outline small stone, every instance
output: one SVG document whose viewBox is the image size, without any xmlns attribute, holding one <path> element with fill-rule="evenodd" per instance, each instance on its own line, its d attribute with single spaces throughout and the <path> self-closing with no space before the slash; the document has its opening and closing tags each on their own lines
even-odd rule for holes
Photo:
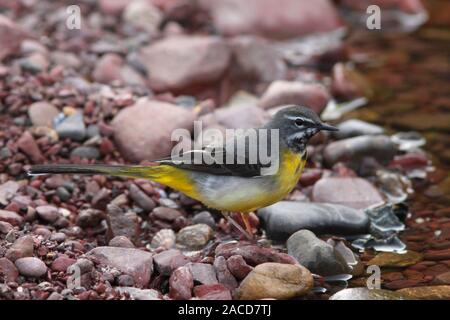
<svg viewBox="0 0 450 320">
<path fill-rule="evenodd" d="M 57 196 L 58 196 L 61 201 L 65 202 L 69 200 L 70 200 L 71 196 L 70 192 L 65 188 L 63 187 L 58 187 L 56 191 Z"/>
<path fill-rule="evenodd" d="M 437 275 L 434 280 L 434 283 L 444 285 L 450 285 L 450 271 L 448 272 L 447 272 Z"/>
<path fill-rule="evenodd" d="M 407 295 L 414 299 L 425 300 L 450 300 L 450 285 L 440 285 L 438 286 L 427 286 L 408 288 L 401 289 L 395 292 L 406 295 Z"/>
<path fill-rule="evenodd" d="M 262 220 L 268 237 L 275 240 L 285 240 L 298 230 L 305 229 L 309 230 L 319 235 L 324 234 L 351 235 L 366 234 L 369 230 L 370 221 L 368 216 L 361 210 L 357 210 L 343 205 L 319 203 L 311 203 L 292 201 L 282 201 L 268 207 L 258 210 L 258 215 Z M 337 186 L 334 190 L 339 193 Z"/>
<path fill-rule="evenodd" d="M 301 265 L 305 267 L 313 273 L 325 276 L 340 274 L 347 274 L 351 273 L 351 270 L 346 263 L 343 257 L 337 252 L 335 252 L 333 246 L 318 238 L 310 230 L 300 230 L 290 236 L 287 242 L 288 253 L 295 258 Z"/>
<path fill-rule="evenodd" d="M 20 274 L 27 277 L 33 277 L 37 278 L 41 277 L 47 273 L 47 267 L 43 261 L 35 257 L 23 257 L 25 258 L 20 258 L 15 261 L 15 264 Z"/>
<path fill-rule="evenodd" d="M 134 184 L 130 184 L 129 190 L 130 194 L 130 196 L 135 203 L 146 212 L 149 212 L 154 209 L 156 205 L 152 198 L 150 197 L 137 186 Z"/>
<path fill-rule="evenodd" d="M 62 272 L 66 272 L 69 266 L 73 265 L 76 261 L 75 259 L 70 258 L 66 255 L 60 255 L 52 262 L 51 267 L 52 271 Z"/>
<path fill-rule="evenodd" d="M 119 286 L 132 287 L 134 284 L 134 280 L 132 276 L 128 275 L 120 275 L 118 279 L 118 282 Z"/>
<path fill-rule="evenodd" d="M 84 122 L 82 113 L 77 112 L 69 116 L 56 126 L 56 130 L 58 134 L 62 138 L 68 138 L 77 141 L 82 141 L 85 137 L 86 132 L 86 128 Z"/>
<path fill-rule="evenodd" d="M 0 221 L 8 222 L 9 223 L 14 226 L 19 226 L 23 223 L 23 219 L 20 215 L 15 212 L 11 211 L 3 210 L 0 209 Z"/>
<path fill-rule="evenodd" d="M 127 237 L 123 236 L 116 236 L 109 241 L 109 246 L 116 247 L 128 248 L 132 248 L 136 247 L 134 245 Z"/>
<path fill-rule="evenodd" d="M 171 229 L 161 229 L 156 233 L 152 239 L 151 243 L 151 247 L 157 249 L 155 248 L 159 248 L 170 249 L 174 247 L 176 240 L 176 236 L 175 232 Z"/>
<path fill-rule="evenodd" d="M 36 126 L 42 126 L 52 128 L 53 126 L 53 119 L 59 114 L 59 110 L 52 104 L 45 101 L 35 102 L 35 103 L 31 104 L 28 110 L 28 114 L 33 125 Z"/>
<path fill-rule="evenodd" d="M 40 150 L 39 147 L 30 132 L 26 131 L 22 134 L 22 135 L 17 142 L 17 144 L 20 150 L 28 156 L 33 163 L 42 163 L 45 159 Z"/>
<path fill-rule="evenodd" d="M 100 153 L 98 149 L 99 148 L 87 146 L 81 146 L 72 150 L 70 154 L 70 157 L 78 157 L 84 159 L 99 159 L 100 157 Z"/>
<path fill-rule="evenodd" d="M 179 231 L 177 235 L 177 244 L 183 247 L 190 249 L 197 250 L 202 248 L 212 239 L 213 235 L 213 231 L 208 225 L 204 224 L 198 224 L 194 225 L 188 226 Z"/>
<path fill-rule="evenodd" d="M 46 206 L 40 206 L 36 207 L 36 211 L 39 217 L 45 221 L 51 223 L 55 222 L 60 216 L 59 211 L 58 213 L 58 208 L 48 205 L 44 205 Z"/>
<path fill-rule="evenodd" d="M 226 259 L 222 256 L 217 256 L 214 261 L 214 267 L 216 271 L 218 282 L 224 285 L 231 290 L 233 290 L 238 287 L 238 283 L 232 274 L 228 269 Z"/>
<path fill-rule="evenodd" d="M 15 181 L 10 180 L 0 185 L 0 204 L 4 205 L 5 206 L 9 204 L 9 201 L 16 193 L 19 189 L 21 185 Z"/>
<path fill-rule="evenodd" d="M 61 293 L 56 292 L 52 292 L 47 299 L 48 300 L 62 300 L 64 299 L 63 295 L 59 294 Z"/>
<path fill-rule="evenodd" d="M 232 300 L 232 298 L 230 290 L 225 286 L 221 284 L 212 284 L 208 285 L 201 285 L 194 287 L 194 292 L 195 296 L 199 298 L 201 300 Z"/>
<path fill-rule="evenodd" d="M 412 298 L 408 295 L 397 292 L 381 289 L 356 288 L 355 288 L 348 288 L 337 292 L 328 299 L 333 300 L 409 300 Z"/>
<path fill-rule="evenodd" d="M 159 31 L 159 27 L 163 19 L 163 14 L 159 8 L 154 5 L 150 2 L 144 1 L 131 1 L 126 7 L 123 13 L 123 17 L 124 21 L 136 27 L 146 31 L 151 35 L 156 35 Z"/>
<path fill-rule="evenodd" d="M 180 267 L 185 265 L 190 262 L 189 259 L 178 250 L 172 249 L 164 251 L 153 256 L 156 271 L 157 270 L 161 275 L 169 275 L 176 269 Z"/>
<path fill-rule="evenodd" d="M 117 287 L 114 289 L 123 294 L 125 292 L 129 294 L 132 299 L 137 300 L 161 300 L 162 298 L 161 294 L 156 290 L 152 289 L 140 289 L 132 287 Z"/>
<path fill-rule="evenodd" d="M 419 253 L 414 251 L 409 250 L 404 253 L 386 252 L 382 252 L 366 263 L 369 265 L 376 265 L 380 267 L 405 267 L 417 264 L 419 262 L 423 260 L 423 255 Z"/>
<path fill-rule="evenodd" d="M 166 207 L 157 207 L 155 208 L 154 208 L 151 214 L 151 217 L 156 219 L 161 220 L 172 222 L 176 220 L 178 218 L 182 216 L 181 212 L 175 209 Z"/>
<path fill-rule="evenodd" d="M 209 226 L 213 229 L 217 228 L 216 227 L 216 223 L 213 217 L 210 212 L 206 211 L 203 211 L 198 213 L 192 218 L 192 222 L 195 224 L 205 224 Z"/>
<path fill-rule="evenodd" d="M 218 282 L 215 269 L 212 265 L 203 263 L 190 263 L 186 265 L 188 266 L 190 270 L 194 280 L 195 281 L 199 283 L 204 285 L 217 284 Z"/>
<path fill-rule="evenodd" d="M 130 248 L 108 247 L 97 247 L 88 252 L 86 256 L 94 259 L 102 264 L 119 269 L 123 273 L 133 276 L 136 286 L 143 287 L 149 283 L 153 270 L 153 261 L 152 254 L 142 250 Z"/>
<path fill-rule="evenodd" d="M 5 235 L 9 233 L 14 228 L 10 223 L 2 221 L 0 221 L 0 234 L 5 234 Z"/>
<path fill-rule="evenodd" d="M 183 266 L 176 269 L 171 275 L 169 281 L 169 298 L 176 300 L 189 300 L 192 296 L 192 290 L 194 286 L 194 281 L 191 272 L 187 266 Z"/>
<path fill-rule="evenodd" d="M 342 139 L 354 137 L 358 136 L 371 135 L 379 135 L 384 133 L 384 129 L 382 127 L 357 119 L 351 119 L 343 122 L 337 125 L 338 131 L 332 132 L 332 136 L 338 139 Z"/>
<path fill-rule="evenodd" d="M 302 296 L 306 294 L 312 289 L 313 283 L 313 279 L 311 273 L 305 268 L 299 265 L 295 265 L 274 263 L 264 263 L 255 267 L 241 283 L 238 289 L 237 294 L 238 299 L 242 300 L 271 299 L 289 299 Z"/>
<path fill-rule="evenodd" d="M 76 220 L 76 224 L 81 227 L 83 228 L 96 227 L 103 220 L 105 216 L 103 212 L 99 210 L 93 209 L 89 208 L 91 209 L 82 210 L 78 215 Z"/>
<path fill-rule="evenodd" d="M 55 232 L 57 233 L 53 233 L 50 237 L 51 242 L 52 241 L 57 241 L 55 242 L 61 243 L 65 241 L 67 237 L 65 233 L 59 232 Z"/>
<path fill-rule="evenodd" d="M 382 204 L 384 201 L 379 192 L 371 183 L 364 179 L 356 177 L 329 177 L 320 179 L 314 186 L 312 194 L 313 201 L 338 204 L 357 209 L 364 209 L 371 206 Z"/>
<path fill-rule="evenodd" d="M 351 68 L 347 65 L 343 63 L 339 62 L 334 65 L 332 72 L 332 79 L 331 88 L 333 95 L 337 97 L 342 99 L 349 100 L 364 96 L 367 97 L 372 97 L 372 91 L 370 83 L 366 80 L 364 76 L 355 69 Z"/>
<path fill-rule="evenodd" d="M 124 212 L 121 208 L 114 204 L 110 203 L 107 207 L 107 221 L 111 238 L 118 236 L 124 236 L 133 241 L 137 240 L 139 233 L 139 219 L 136 213 L 130 211 Z"/>
<path fill-rule="evenodd" d="M 227 259 L 227 266 L 230 271 L 235 277 L 238 280 L 242 280 L 254 269 L 246 263 L 244 259 L 241 255 L 233 255 Z"/>
<path fill-rule="evenodd" d="M 34 240 L 32 236 L 28 235 L 27 236 L 23 236 L 16 240 L 13 244 L 7 251 L 5 255 L 8 259 L 14 262 L 15 261 L 20 258 L 33 256 L 34 246 Z"/>
<path fill-rule="evenodd" d="M 326 106 L 330 98 L 329 94 L 326 90 L 324 86 L 317 84 L 313 84 L 298 82 L 294 82 L 278 80 L 273 82 L 263 94 L 259 103 L 259 106 L 264 109 L 268 109 L 270 108 L 293 104 L 306 106 L 319 114 Z"/>
<path fill-rule="evenodd" d="M 16 282 L 17 278 L 19 275 L 19 273 L 16 267 L 13 262 L 6 258 L 0 258 L 0 274 L 3 278 L 5 282 L 5 283 L 12 282 Z"/>
</svg>

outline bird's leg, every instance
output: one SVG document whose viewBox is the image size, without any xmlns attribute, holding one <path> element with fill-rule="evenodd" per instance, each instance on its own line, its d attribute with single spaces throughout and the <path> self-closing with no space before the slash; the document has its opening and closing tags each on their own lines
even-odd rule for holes
<svg viewBox="0 0 450 320">
<path fill-rule="evenodd" d="M 227 219 L 227 221 L 242 233 L 248 240 L 252 241 L 253 239 L 253 237 L 251 233 L 249 233 L 242 228 L 234 219 L 232 219 L 229 212 L 222 212 L 223 216 Z"/>
<path fill-rule="evenodd" d="M 249 233 L 253 238 L 253 234 L 250 222 L 248 217 L 245 213 L 241 212 L 240 211 L 240 215 L 245 225 L 245 226 L 247 233 Z"/>
</svg>

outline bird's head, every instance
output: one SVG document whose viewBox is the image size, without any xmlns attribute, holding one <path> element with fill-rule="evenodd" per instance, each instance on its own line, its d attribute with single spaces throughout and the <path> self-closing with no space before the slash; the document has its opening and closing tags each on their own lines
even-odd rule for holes
<svg viewBox="0 0 450 320">
<path fill-rule="evenodd" d="M 335 131 L 339 130 L 335 127 L 322 122 L 317 114 L 307 107 L 294 105 L 289 105 L 277 112 L 272 119 L 266 126 L 266 128 L 274 129 L 278 129 L 280 140 L 285 143 L 288 147 L 298 151 L 303 150 L 306 146 L 306 144 L 310 138 L 322 130 L 331 131 Z"/>
</svg>

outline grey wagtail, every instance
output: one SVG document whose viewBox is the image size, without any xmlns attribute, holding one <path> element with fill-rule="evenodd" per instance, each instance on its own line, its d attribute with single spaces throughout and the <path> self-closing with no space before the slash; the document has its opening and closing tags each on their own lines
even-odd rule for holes
<svg viewBox="0 0 450 320">
<path fill-rule="evenodd" d="M 306 146 L 309 139 L 321 130 L 336 131 L 337 128 L 322 122 L 312 110 L 301 106 L 291 105 L 283 108 L 275 114 L 271 120 L 264 126 L 256 129 L 257 133 L 263 129 L 278 131 L 277 142 L 278 149 L 277 156 L 278 165 L 276 171 L 269 174 L 262 174 L 263 169 L 267 167 L 267 163 L 263 164 L 259 159 L 256 163 L 250 163 L 248 154 L 243 155 L 237 152 L 231 157 L 233 161 L 222 161 L 222 163 L 201 161 L 200 163 L 192 162 L 182 162 L 169 158 L 154 161 L 154 165 L 143 166 L 127 165 L 78 165 L 74 164 L 48 165 L 33 165 L 27 174 L 31 175 L 52 174 L 98 174 L 122 177 L 143 178 L 163 184 L 181 192 L 192 198 L 204 203 L 208 207 L 220 210 L 228 220 L 245 235 L 251 238 L 252 232 L 248 218 L 246 214 L 279 201 L 285 197 L 296 185 L 306 162 L 307 155 Z M 230 212 L 239 212 L 245 225 L 247 232 L 228 216 Z M 230 142 L 226 142 L 224 147 L 214 150 L 226 156 L 231 151 L 227 147 Z M 200 153 L 205 154 L 205 150 L 185 151 L 191 155 Z M 261 139 L 259 139 L 257 149 L 259 149 Z M 233 148 L 236 142 L 235 137 Z"/>
</svg>

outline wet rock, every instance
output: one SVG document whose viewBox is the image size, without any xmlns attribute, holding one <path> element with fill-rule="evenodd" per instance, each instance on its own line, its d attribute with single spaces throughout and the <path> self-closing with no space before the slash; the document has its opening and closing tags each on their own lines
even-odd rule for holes
<svg viewBox="0 0 450 320">
<path fill-rule="evenodd" d="M 117 147 L 124 157 L 132 161 L 138 162 L 143 160 L 156 159 L 170 155 L 172 147 L 171 140 L 171 136 L 174 129 L 185 129 L 189 130 L 193 127 L 194 115 L 191 111 L 167 103 L 142 99 L 134 105 L 123 109 L 114 119 L 112 123 L 114 130 L 114 137 Z M 152 119 L 151 135 L 149 132 L 148 119 Z"/>
<path fill-rule="evenodd" d="M 140 29 L 144 30 L 151 35 L 154 35 L 158 33 L 160 25 L 163 19 L 163 14 L 160 9 L 155 6 L 149 1 L 142 0 L 140 1 L 134 1 L 129 3 L 126 7 L 123 13 L 123 20 L 131 25 Z"/>
<path fill-rule="evenodd" d="M 91 209 L 82 210 L 78 215 L 76 220 L 76 224 L 81 227 L 84 228 L 96 227 L 105 217 L 104 213 L 102 211 L 89 208 Z"/>
<path fill-rule="evenodd" d="M 381 127 L 358 119 L 349 119 L 337 125 L 339 131 L 333 132 L 331 135 L 338 139 L 342 139 L 354 137 L 358 136 L 371 135 L 379 135 L 384 133 L 384 129 Z"/>
<path fill-rule="evenodd" d="M 216 257 L 221 256 L 225 257 L 227 259 L 235 255 L 241 255 L 244 259 L 249 265 L 254 266 L 267 262 L 271 262 L 291 264 L 296 264 L 297 262 L 295 259 L 287 254 L 281 253 L 275 250 L 276 249 L 262 247 L 255 245 L 235 243 L 224 243 L 217 246 L 215 251 Z"/>
<path fill-rule="evenodd" d="M 336 10 L 330 2 L 325 0 L 320 0 L 312 2 L 304 0 L 285 0 L 281 2 L 274 0 L 251 0 L 247 1 L 231 0 L 216 0 L 212 1 L 201 1 L 202 6 L 211 11 L 215 27 L 223 34 L 228 35 L 255 34 L 273 38 L 289 38 L 311 33 L 331 31 L 340 27 L 342 23 Z"/>
<path fill-rule="evenodd" d="M 176 240 L 176 236 L 175 232 L 171 229 L 161 229 L 156 233 L 152 239 L 151 243 L 151 247 L 156 249 L 157 248 L 161 247 L 165 249 L 170 249 L 174 247 Z"/>
<path fill-rule="evenodd" d="M 65 118 L 61 123 L 56 125 L 55 129 L 58 134 L 60 138 L 68 138 L 76 141 L 80 141 L 84 139 L 86 132 L 86 128 L 84 122 L 82 113 L 77 112 Z"/>
<path fill-rule="evenodd" d="M 133 276 L 135 283 L 138 287 L 143 287 L 148 284 L 153 271 L 153 263 L 152 254 L 142 250 L 130 248 L 108 247 L 97 247 L 88 252 L 86 256 L 95 260 L 102 264 L 116 268 L 126 274 Z"/>
<path fill-rule="evenodd" d="M 107 207 L 107 221 L 109 229 L 110 237 L 122 236 L 126 237 L 132 241 L 136 240 L 139 234 L 139 218 L 135 212 L 130 211 L 124 212 L 121 208 L 116 205 L 111 203 Z"/>
<path fill-rule="evenodd" d="M 298 297 L 304 295 L 309 292 L 313 285 L 313 279 L 311 273 L 305 268 L 299 265 L 294 265 L 274 263 L 264 263 L 255 267 L 241 283 L 238 289 L 237 295 L 238 299 L 245 300 L 252 300 L 269 298 L 278 299 L 288 299 Z"/>
<path fill-rule="evenodd" d="M 202 263 L 190 263 L 186 265 L 188 266 L 190 270 L 194 280 L 195 281 L 201 284 L 206 285 L 217 284 L 218 282 L 215 269 L 213 265 Z"/>
<path fill-rule="evenodd" d="M 310 230 L 316 234 L 325 234 L 354 235 L 367 233 L 369 229 L 370 220 L 363 211 L 340 205 L 316 203 L 293 202 L 283 201 L 271 206 L 258 210 L 258 215 L 262 218 L 268 237 L 275 240 L 285 240 L 295 232 L 302 229 L 306 229 Z"/>
<path fill-rule="evenodd" d="M 229 289 L 225 286 L 221 284 L 212 284 L 208 285 L 201 285 L 194 287 L 194 295 L 201 300 L 232 300 L 231 293 Z"/>
<path fill-rule="evenodd" d="M 213 229 L 217 228 L 216 227 L 216 223 L 213 217 L 210 212 L 206 211 L 203 211 L 198 213 L 192 218 L 192 222 L 195 224 L 205 224 L 209 226 Z"/>
<path fill-rule="evenodd" d="M 52 263 L 51 266 L 51 270 L 53 271 L 62 272 L 66 272 L 69 266 L 73 265 L 78 260 L 68 257 L 68 256 L 63 254 L 63 255 L 58 256 Z"/>
<path fill-rule="evenodd" d="M 45 221 L 51 223 L 55 222 L 60 216 L 60 213 L 58 212 L 58 208 L 55 207 L 50 205 L 46 205 L 44 206 L 40 206 L 36 207 L 36 211 L 39 217 Z"/>
<path fill-rule="evenodd" d="M 196 250 L 203 248 L 212 238 L 214 233 L 212 229 L 208 225 L 204 224 L 198 224 L 185 227 L 178 232 L 176 241 L 179 246 L 186 248 Z"/>
<path fill-rule="evenodd" d="M 330 300 L 408 300 L 412 298 L 408 295 L 397 292 L 381 289 L 356 288 L 347 288 L 349 289 L 344 289 L 336 293 L 330 297 Z"/>
<path fill-rule="evenodd" d="M 370 85 L 363 75 L 358 72 L 354 69 L 343 63 L 338 63 L 334 65 L 332 72 L 332 81 L 331 88 L 333 95 L 337 97 L 342 99 L 349 100 L 364 96 L 369 98 L 372 94 L 371 86 Z"/>
<path fill-rule="evenodd" d="M 218 282 L 224 285 L 231 290 L 233 290 L 238 287 L 238 283 L 235 278 L 228 269 L 226 259 L 222 256 L 217 256 L 214 261 L 214 267 L 216 271 Z"/>
<path fill-rule="evenodd" d="M 43 276 L 45 275 L 47 271 L 47 267 L 43 261 L 35 257 L 23 257 L 23 258 L 16 259 L 15 264 L 20 274 L 27 277 L 34 277 L 38 278 Z"/>
<path fill-rule="evenodd" d="M 13 262 L 6 258 L 0 258 L 0 277 L 4 278 L 5 283 L 12 282 L 16 282 L 18 275 L 19 277 L 19 273 Z"/>
<path fill-rule="evenodd" d="M 0 204 L 4 205 L 5 206 L 9 204 L 9 201 L 16 193 L 19 190 L 20 186 L 16 181 L 8 181 L 0 185 Z"/>
<path fill-rule="evenodd" d="M 414 299 L 427 300 L 450 300 L 450 286 L 446 285 L 441 285 L 439 286 L 427 286 L 408 288 L 401 289 L 395 292 L 401 294 L 408 295 Z"/>
<path fill-rule="evenodd" d="M 134 184 L 130 184 L 129 190 L 130 194 L 130 196 L 135 203 L 141 208 L 145 210 L 147 212 L 149 212 L 154 209 L 156 205 L 152 198 L 150 197 L 137 186 Z"/>
<path fill-rule="evenodd" d="M 34 246 L 34 241 L 32 236 L 28 235 L 27 236 L 23 236 L 17 239 L 13 244 L 7 251 L 5 255 L 5 257 L 14 262 L 15 261 L 20 258 L 33 256 Z"/>
<path fill-rule="evenodd" d="M 211 84 L 218 80 L 223 74 L 229 65 L 231 55 L 230 50 L 225 41 L 218 37 L 210 36 L 179 36 L 175 37 L 170 37 L 156 42 L 141 50 L 142 60 L 146 66 L 149 76 L 149 80 L 151 88 L 157 91 L 174 90 L 179 90 L 190 86 Z"/>
<path fill-rule="evenodd" d="M 380 253 L 368 262 L 369 265 L 376 265 L 382 267 L 405 267 L 410 266 L 422 261 L 423 257 L 420 253 L 409 250 L 407 252 L 403 253 L 388 252 L 384 252 Z"/>
<path fill-rule="evenodd" d="M 176 269 L 171 275 L 169 281 L 169 298 L 177 300 L 189 300 L 192 296 L 192 290 L 194 286 L 194 281 L 191 272 L 187 266 L 183 266 Z"/>
<path fill-rule="evenodd" d="M 324 276 L 349 273 L 352 272 L 339 252 L 335 252 L 333 246 L 318 238 L 310 230 L 301 230 L 296 232 L 288 238 L 287 245 L 288 253 L 292 256 L 296 258 L 298 262 L 312 272 Z"/>
<path fill-rule="evenodd" d="M 162 275 L 169 275 L 176 269 L 189 263 L 189 259 L 183 254 L 178 250 L 170 249 L 157 254 L 153 258 L 156 270 Z"/>
<path fill-rule="evenodd" d="M 99 148 L 87 146 L 81 146 L 72 150 L 70 154 L 70 157 L 78 157 L 84 159 L 99 159 L 100 157 L 100 153 L 98 149 Z"/>
<path fill-rule="evenodd" d="M 109 241 L 109 246 L 116 247 L 128 248 L 132 248 L 136 247 L 134 245 L 127 237 L 123 236 L 116 236 Z"/>
<path fill-rule="evenodd" d="M 0 221 L 8 222 L 9 223 L 14 226 L 18 226 L 22 224 L 23 223 L 23 219 L 20 215 L 15 212 L 11 211 L 3 210 L 0 209 Z"/>
<path fill-rule="evenodd" d="M 26 131 L 22 134 L 22 135 L 17 142 L 17 145 L 22 152 L 28 156 L 33 163 L 40 163 L 44 161 L 44 157 L 41 152 L 38 145 L 33 137 L 30 132 Z"/>
<path fill-rule="evenodd" d="M 249 266 L 241 255 L 233 255 L 227 259 L 227 265 L 228 269 L 233 275 L 237 280 L 241 280 L 245 278 L 253 269 L 251 266 Z"/>
<path fill-rule="evenodd" d="M 286 73 L 286 66 L 280 55 L 276 51 L 267 41 L 262 38 L 251 36 L 239 36 L 231 39 L 230 44 L 232 51 L 235 65 L 234 66 L 237 77 L 242 78 L 241 77 L 263 82 L 270 82 L 284 78 Z"/>
<path fill-rule="evenodd" d="M 137 300 L 161 300 L 162 298 L 161 294 L 156 290 L 152 289 L 140 289 L 132 287 L 126 287 L 123 286 L 119 287 L 115 287 L 115 290 L 123 294 L 125 292 L 129 294 L 132 299 Z"/>
<path fill-rule="evenodd" d="M 353 177 L 329 177 L 320 179 L 314 186 L 312 195 L 313 201 L 345 205 L 346 206 L 357 209 L 363 209 L 375 205 L 383 203 L 383 199 L 377 189 L 370 183 L 368 181 L 361 178 Z"/>
<path fill-rule="evenodd" d="M 28 114 L 33 125 L 38 126 L 53 127 L 53 119 L 59 114 L 59 110 L 52 104 L 45 101 L 35 102 L 35 103 L 31 104 L 28 110 Z"/>
<path fill-rule="evenodd" d="M 330 97 L 324 86 L 318 84 L 284 81 L 280 80 L 272 82 L 272 83 L 263 94 L 259 103 L 259 107 L 266 109 L 280 106 L 293 104 L 306 106 L 319 114 L 326 106 L 330 98 Z"/>
<path fill-rule="evenodd" d="M 357 168 L 361 164 L 359 164 L 363 158 L 373 158 L 381 163 L 386 164 L 393 159 L 397 151 L 396 147 L 392 141 L 388 136 L 380 135 L 376 136 L 359 136 L 329 143 L 324 150 L 324 159 L 326 164 L 330 167 L 339 162 L 347 163 Z"/>
<path fill-rule="evenodd" d="M 27 36 L 27 32 L 17 24 L 4 15 L 0 15 L 0 43 L 4 44 L 0 47 L 0 62 L 7 57 L 14 54 L 18 53 L 20 50 L 21 43 Z"/>
</svg>

